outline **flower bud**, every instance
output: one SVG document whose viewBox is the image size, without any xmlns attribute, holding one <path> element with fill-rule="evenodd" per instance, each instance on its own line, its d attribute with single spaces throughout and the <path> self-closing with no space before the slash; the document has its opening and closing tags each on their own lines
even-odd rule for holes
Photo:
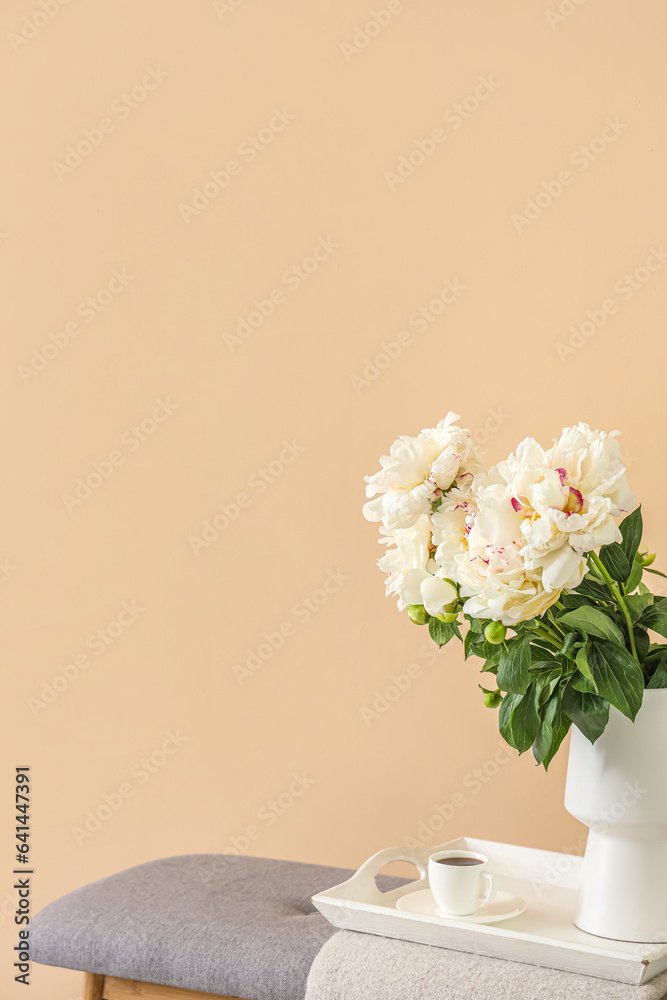
<svg viewBox="0 0 667 1000">
<path fill-rule="evenodd" d="M 651 565 L 655 561 L 656 555 L 655 553 L 648 553 L 642 556 L 642 566 L 647 567 Z"/>
<path fill-rule="evenodd" d="M 497 708 L 501 704 L 502 700 L 501 694 L 499 688 L 495 691 L 491 692 L 485 694 L 484 699 L 484 703 L 486 707 L 491 708 Z"/>
<path fill-rule="evenodd" d="M 506 627 L 497 621 L 492 621 L 484 628 L 484 639 L 493 645 L 501 644 L 505 639 L 507 630 Z"/>
<path fill-rule="evenodd" d="M 457 612 L 447 612 L 446 609 L 443 613 L 431 616 L 444 623 L 450 623 L 457 620 L 458 616 Z"/>
<path fill-rule="evenodd" d="M 424 625 L 428 623 L 429 619 L 429 615 L 425 610 L 423 605 L 409 605 L 407 609 L 408 615 L 413 623 L 420 625 Z"/>
</svg>

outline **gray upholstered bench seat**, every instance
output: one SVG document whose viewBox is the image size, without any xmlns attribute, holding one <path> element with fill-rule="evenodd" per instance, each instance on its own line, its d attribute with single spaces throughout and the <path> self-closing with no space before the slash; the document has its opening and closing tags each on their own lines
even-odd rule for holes
<svg viewBox="0 0 667 1000">
<path fill-rule="evenodd" d="M 351 870 L 269 859 L 220 855 L 193 855 L 156 860 L 108 877 L 78 889 L 51 903 L 36 915 L 31 925 L 31 952 L 36 962 L 110 976 L 254 1000 L 303 1000 L 308 974 L 314 958 L 335 930 L 314 908 L 309 897 L 350 877 Z M 400 882 L 389 877 L 386 887 Z"/>
</svg>

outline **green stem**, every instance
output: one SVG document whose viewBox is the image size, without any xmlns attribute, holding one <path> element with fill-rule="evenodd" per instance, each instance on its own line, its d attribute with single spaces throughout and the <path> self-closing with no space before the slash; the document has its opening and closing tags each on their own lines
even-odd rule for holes
<svg viewBox="0 0 667 1000">
<path fill-rule="evenodd" d="M 595 552 L 590 552 L 589 555 L 610 589 L 623 613 L 626 620 L 630 643 L 633 658 L 639 663 L 635 641 L 632 620 L 626 603 L 619 589 L 599 557 Z"/>
<path fill-rule="evenodd" d="M 564 640 L 565 637 L 565 633 L 559 625 L 557 621 L 553 616 L 553 615 L 550 609 L 547 614 L 551 623 L 551 625 L 555 630 L 557 634 L 561 635 Z"/>
<path fill-rule="evenodd" d="M 537 635 L 545 641 L 552 645 L 556 648 L 560 648 L 562 641 L 546 624 L 541 623 L 538 629 L 534 630 L 536 635 Z"/>
</svg>

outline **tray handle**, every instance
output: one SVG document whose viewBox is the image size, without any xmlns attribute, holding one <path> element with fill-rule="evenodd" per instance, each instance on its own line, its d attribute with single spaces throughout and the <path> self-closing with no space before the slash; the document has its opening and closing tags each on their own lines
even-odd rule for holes
<svg viewBox="0 0 667 1000">
<path fill-rule="evenodd" d="M 427 879 L 427 869 L 428 859 L 434 848 L 406 847 L 392 847 L 381 850 L 366 860 L 352 877 L 345 884 L 348 890 L 354 890 L 354 894 L 361 900 L 368 902 L 384 902 L 395 892 L 404 892 L 406 887 L 400 887 L 387 893 L 381 892 L 376 885 L 375 877 L 384 866 L 394 861 L 403 861 L 414 865 L 418 870 L 420 877 L 419 881 L 424 883 Z"/>
</svg>

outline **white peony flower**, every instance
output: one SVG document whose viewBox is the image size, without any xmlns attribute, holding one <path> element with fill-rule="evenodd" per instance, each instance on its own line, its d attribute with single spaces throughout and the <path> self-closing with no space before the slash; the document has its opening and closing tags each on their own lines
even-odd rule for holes
<svg viewBox="0 0 667 1000">
<path fill-rule="evenodd" d="M 576 578 L 581 554 L 614 542 L 621 542 L 621 532 L 614 518 L 635 508 L 636 498 L 628 485 L 616 435 L 592 430 L 586 423 L 563 430 L 560 439 L 546 452 L 532 439 L 526 439 L 506 462 L 498 464 L 498 472 L 511 491 L 513 507 L 522 516 L 521 533 L 530 551 L 527 557 L 533 566 L 542 568 L 544 586 L 548 589 L 572 588 L 571 578 Z"/>
<path fill-rule="evenodd" d="M 459 496 L 450 503 L 442 505 L 433 516 L 435 538 L 439 540 L 434 557 L 442 572 L 459 583 L 461 596 L 465 599 L 464 612 L 475 617 L 498 620 L 507 626 L 513 626 L 524 620 L 541 615 L 557 600 L 561 590 L 551 592 L 544 587 L 541 569 L 531 567 L 526 560 L 527 551 L 521 532 L 523 516 L 512 507 L 510 492 L 506 484 L 496 482 L 495 469 L 489 475 L 476 478 L 468 496 Z M 573 576 L 570 581 L 574 586 L 581 581 L 581 575 L 575 582 Z M 579 570 L 583 576 L 583 559 Z"/>
<path fill-rule="evenodd" d="M 467 490 L 455 488 L 450 491 L 437 510 L 433 511 L 431 518 L 431 528 L 436 562 L 442 567 L 453 567 L 456 556 L 468 551 L 468 534 L 474 517 L 479 511 L 473 496 L 472 487 Z"/>
<path fill-rule="evenodd" d="M 372 476 L 365 477 L 367 497 L 375 497 L 364 505 L 363 512 L 368 521 L 382 521 L 386 528 L 406 528 L 414 525 L 420 516 L 430 513 L 433 502 L 457 484 L 464 483 L 485 467 L 476 449 L 470 432 L 457 426 L 455 422 L 460 416 L 450 412 L 435 428 L 423 430 L 417 438 L 404 436 L 398 438 L 391 447 L 389 456 L 381 456 L 381 470 Z"/>
<path fill-rule="evenodd" d="M 514 454 L 484 475 L 475 477 L 467 493 L 454 490 L 433 516 L 433 532 L 436 543 L 435 561 L 445 573 L 459 584 L 465 612 L 476 617 L 493 618 L 508 626 L 543 613 L 563 591 L 577 588 L 587 569 L 584 553 L 622 538 L 615 518 L 634 507 L 636 500 L 627 483 L 615 434 L 607 435 L 581 424 L 567 429 L 546 453 L 533 438 L 524 439 Z"/>
<path fill-rule="evenodd" d="M 397 596 L 399 611 L 412 604 L 423 605 L 430 615 L 443 614 L 445 606 L 457 600 L 457 589 L 444 578 L 445 574 L 433 559 L 429 517 L 423 514 L 412 527 L 393 529 L 381 528 L 381 542 L 388 544 L 387 551 L 378 562 L 380 569 L 387 574 L 386 594 Z"/>
<path fill-rule="evenodd" d="M 418 438 L 399 438 L 381 461 L 382 471 L 367 479 L 367 496 L 376 497 L 363 507 L 368 520 L 384 521 L 381 533 L 389 548 L 378 564 L 387 574 L 387 593 L 397 595 L 399 608 L 422 603 L 430 615 L 440 614 L 456 597 L 455 581 L 465 602 L 463 611 L 474 617 L 497 620 L 510 627 L 530 618 L 541 616 L 558 598 L 562 591 L 577 588 L 587 569 L 585 553 L 622 538 L 615 519 L 634 508 L 637 500 L 628 485 L 616 435 L 592 430 L 586 423 L 567 428 L 547 452 L 533 438 L 526 438 L 508 459 L 485 473 L 469 433 L 454 424 L 458 417 L 451 412 L 435 429 L 422 431 Z"/>
</svg>

